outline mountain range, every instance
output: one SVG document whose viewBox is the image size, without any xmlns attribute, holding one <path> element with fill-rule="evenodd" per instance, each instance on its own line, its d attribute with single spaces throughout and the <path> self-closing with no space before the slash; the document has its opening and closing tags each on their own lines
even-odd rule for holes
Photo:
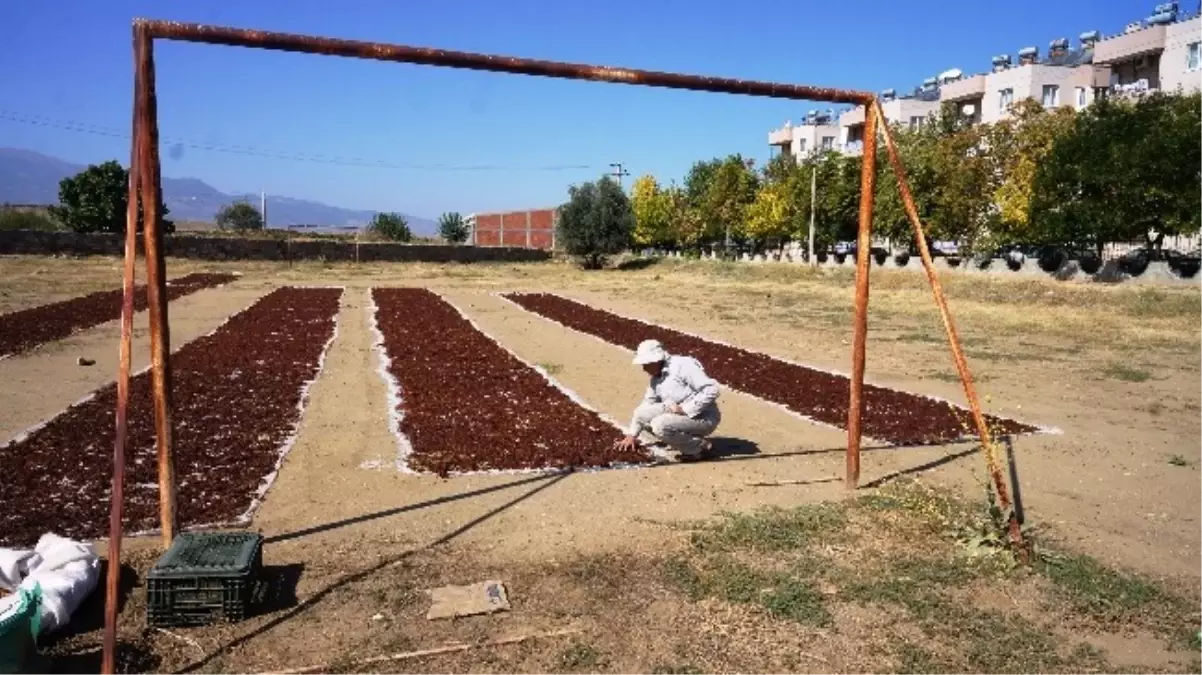
<svg viewBox="0 0 1202 675">
<path fill-rule="evenodd" d="M 59 181 L 84 170 L 85 166 L 29 150 L 16 148 L 0 148 L 0 204 L 54 204 L 58 202 Z M 274 228 L 303 229 L 309 231 L 358 231 L 371 220 L 377 211 L 342 208 L 304 199 L 268 195 L 266 201 L 268 225 Z M 162 180 L 163 198 L 172 220 L 213 222 L 219 208 L 239 199 L 246 199 L 257 206 L 260 202 L 259 194 L 227 194 L 196 178 L 164 178 Z M 438 231 L 434 220 L 404 214 L 414 234 L 420 236 L 433 236 Z"/>
</svg>

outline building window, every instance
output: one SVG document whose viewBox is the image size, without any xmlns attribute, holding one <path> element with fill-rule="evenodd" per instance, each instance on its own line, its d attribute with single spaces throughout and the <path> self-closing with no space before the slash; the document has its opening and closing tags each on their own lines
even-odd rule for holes
<svg viewBox="0 0 1202 675">
<path fill-rule="evenodd" d="M 835 136 L 824 136 L 821 142 L 821 146 L 823 150 L 832 150 L 834 147 Z"/>
<path fill-rule="evenodd" d="M 1076 87 L 1075 91 L 1076 99 L 1076 108 L 1081 109 L 1086 106 L 1086 88 L 1082 87 Z"/>
<path fill-rule="evenodd" d="M 803 155 L 806 151 L 806 139 L 800 139 L 798 145 L 798 153 Z"/>
<path fill-rule="evenodd" d="M 917 130 L 922 128 L 925 118 L 921 116 L 911 116 L 909 122 L 909 126 L 911 130 Z"/>
<path fill-rule="evenodd" d="M 1188 45 L 1187 54 L 1187 71 L 1193 71 L 1198 70 L 1200 65 L 1200 47 L 1202 43 L 1198 42 L 1193 42 Z"/>
<path fill-rule="evenodd" d="M 1006 112 L 1011 108 L 1013 100 L 1013 89 L 1010 88 L 999 90 L 1000 99 L 999 97 L 999 111 Z"/>
<path fill-rule="evenodd" d="M 1051 108 L 1059 106 L 1059 86 L 1055 85 L 1044 85 L 1042 89 L 1042 104 L 1044 108 Z"/>
</svg>

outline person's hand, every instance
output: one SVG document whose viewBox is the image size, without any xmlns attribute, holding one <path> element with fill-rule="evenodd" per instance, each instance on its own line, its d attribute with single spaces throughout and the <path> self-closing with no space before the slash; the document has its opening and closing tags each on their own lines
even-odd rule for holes
<svg viewBox="0 0 1202 675">
<path fill-rule="evenodd" d="M 614 449 L 622 451 L 632 451 L 636 450 L 639 444 L 637 439 L 633 436 L 626 436 L 614 443 Z"/>
<path fill-rule="evenodd" d="M 675 403 L 670 403 L 666 405 L 666 410 L 670 413 L 678 415 L 684 415 L 684 410 L 679 404 Z"/>
</svg>

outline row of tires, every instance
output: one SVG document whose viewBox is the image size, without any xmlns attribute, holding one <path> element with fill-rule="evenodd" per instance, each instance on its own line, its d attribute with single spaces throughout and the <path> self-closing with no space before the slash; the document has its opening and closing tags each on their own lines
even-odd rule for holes
<svg viewBox="0 0 1202 675">
<path fill-rule="evenodd" d="M 1091 252 L 1074 257 L 1061 249 L 1048 249 L 1033 257 L 1020 253 L 1011 253 L 999 258 L 982 256 L 968 259 L 952 256 L 942 256 L 949 267 L 956 268 L 968 264 L 980 270 L 987 270 L 1000 262 L 1012 271 L 1020 271 L 1031 261 L 1041 270 L 1050 274 L 1058 273 L 1068 264 L 1075 261 L 1078 269 L 1088 275 L 1095 275 L 1102 271 L 1106 261 Z M 1202 265 L 1199 257 L 1166 251 L 1161 257 L 1173 273 L 1182 278 L 1192 278 L 1197 275 Z M 1137 277 L 1145 273 L 1155 257 L 1141 250 L 1116 259 L 1118 271 L 1129 276 Z M 832 260 L 839 265 L 847 263 L 849 258 L 854 265 L 855 255 L 849 252 L 832 253 L 820 252 L 815 254 L 819 263 L 826 263 Z M 890 253 L 876 248 L 872 253 L 873 262 L 880 267 L 889 263 Z M 906 267 L 913 256 L 907 252 L 892 254 L 892 262 L 897 267 Z"/>
</svg>

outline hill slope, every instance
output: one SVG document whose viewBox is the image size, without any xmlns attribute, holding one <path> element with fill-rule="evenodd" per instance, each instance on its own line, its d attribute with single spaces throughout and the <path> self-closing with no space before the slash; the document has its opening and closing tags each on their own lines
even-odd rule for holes
<svg viewBox="0 0 1202 675">
<path fill-rule="evenodd" d="M 25 204 L 57 204 L 59 181 L 87 167 L 29 150 L 17 148 L 0 148 L 0 203 Z M 323 230 L 356 230 L 367 224 L 376 212 L 338 207 L 308 200 L 268 195 L 267 214 L 270 227 L 311 226 L 304 229 Z M 259 194 L 230 195 L 220 191 L 201 180 L 193 178 L 164 178 L 162 179 L 164 199 L 173 220 L 213 221 L 217 210 L 236 199 L 246 199 L 255 205 L 259 205 Z M 436 233 L 438 227 L 434 221 L 405 214 L 415 234 L 428 236 Z"/>
</svg>

